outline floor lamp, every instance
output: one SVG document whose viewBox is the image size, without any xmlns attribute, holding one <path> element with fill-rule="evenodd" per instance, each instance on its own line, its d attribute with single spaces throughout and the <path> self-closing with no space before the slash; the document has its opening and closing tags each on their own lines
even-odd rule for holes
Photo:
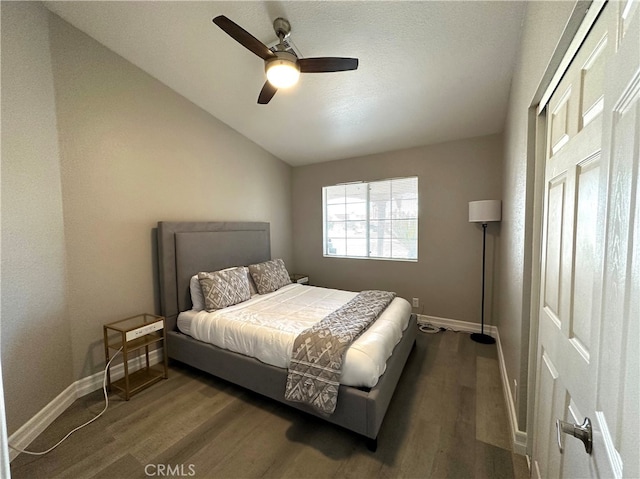
<svg viewBox="0 0 640 479">
<path fill-rule="evenodd" d="M 486 244 L 486 230 L 488 222 L 499 222 L 501 219 L 501 200 L 483 200 L 477 201 L 469 202 L 469 222 L 482 223 L 483 233 L 482 262 L 482 291 L 481 314 L 481 333 L 471 333 L 471 339 L 476 342 L 486 344 L 491 344 L 495 343 L 495 339 L 488 335 L 484 334 L 485 287 Z"/>
</svg>

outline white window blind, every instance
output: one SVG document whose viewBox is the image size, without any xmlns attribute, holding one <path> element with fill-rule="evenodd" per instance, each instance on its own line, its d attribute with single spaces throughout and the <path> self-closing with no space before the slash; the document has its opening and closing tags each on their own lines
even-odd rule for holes
<svg viewBox="0 0 640 479">
<path fill-rule="evenodd" d="M 418 177 L 411 177 L 370 182 L 354 183 L 323 187 L 323 239 L 325 256 L 384 259 L 417 260 L 418 230 Z"/>
</svg>

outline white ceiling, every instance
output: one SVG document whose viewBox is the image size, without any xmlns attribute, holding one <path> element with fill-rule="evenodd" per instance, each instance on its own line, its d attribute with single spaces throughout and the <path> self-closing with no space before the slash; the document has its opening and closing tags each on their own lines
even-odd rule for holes
<svg viewBox="0 0 640 479">
<path fill-rule="evenodd" d="M 293 166 L 358 156 L 495 133 L 503 129 L 520 28 L 525 7 L 524 2 L 503 1 L 389 2 L 367 1 L 346 2 L 320 1 L 251 2 L 166 2 L 162 1 L 120 2 L 47 2 L 49 9 L 281 159 Z M 339 56 L 360 58 L 357 71 L 301 75 L 301 80 L 292 90 L 280 90 L 267 106 L 255 103 L 265 80 L 263 61 L 233 40 L 210 21 L 220 13 L 227 16 L 265 44 L 277 40 L 271 24 L 278 15 L 287 18 L 292 26 L 291 38 L 304 57 Z"/>
</svg>

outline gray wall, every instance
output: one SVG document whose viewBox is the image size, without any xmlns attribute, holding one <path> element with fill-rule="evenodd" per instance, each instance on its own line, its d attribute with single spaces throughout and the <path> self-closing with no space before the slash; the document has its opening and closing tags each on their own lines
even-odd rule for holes
<svg viewBox="0 0 640 479">
<path fill-rule="evenodd" d="M 576 2 L 528 2 L 522 34 L 520 51 L 511 87 L 509 107 L 504 136 L 503 192 L 504 196 L 501 232 L 499 296 L 497 316 L 503 351 L 510 386 L 516 378 L 519 386 L 516 407 L 520 431 L 526 429 L 528 358 L 529 344 L 531 268 L 530 259 L 531 254 L 533 174 L 534 157 L 530 154 L 532 145 L 528 143 L 529 123 L 529 108 Z"/>
<path fill-rule="evenodd" d="M 3 2 L 1 12 L 1 53 L 2 57 L 1 122 L 2 139 L 1 194 L 2 207 L 1 228 L 2 244 L 1 255 L 2 361 L 8 433 L 14 431 L 72 383 L 72 353 L 67 302 L 66 262 L 59 152 L 57 136 L 51 60 L 49 52 L 48 13 L 39 3 L 23 3 Z"/>
<path fill-rule="evenodd" d="M 73 382 L 103 368 L 102 324 L 141 312 L 155 312 L 158 303 L 155 281 L 155 244 L 152 232 L 158 220 L 257 220 L 271 222 L 273 256 L 292 262 L 291 171 L 290 167 L 103 46 L 44 9 L 40 4 L 2 3 L 2 345 L 2 364 L 10 434 Z"/>
<path fill-rule="evenodd" d="M 370 288 L 391 290 L 406 298 L 420 297 L 421 307 L 415 311 L 427 315 L 473 322 L 480 322 L 480 299 L 482 228 L 468 222 L 468 201 L 501 198 L 502 135 L 488 136 L 381 154 L 293 168 L 294 263 L 298 272 L 308 274 L 312 284 L 356 291 Z M 322 187 L 339 183 L 363 180 L 367 181 L 405 176 L 418 176 L 420 201 L 418 262 L 329 258 L 323 257 L 322 240 Z M 500 233 L 500 224 L 490 224 L 488 230 L 488 324 L 491 316 L 494 253 Z"/>
</svg>

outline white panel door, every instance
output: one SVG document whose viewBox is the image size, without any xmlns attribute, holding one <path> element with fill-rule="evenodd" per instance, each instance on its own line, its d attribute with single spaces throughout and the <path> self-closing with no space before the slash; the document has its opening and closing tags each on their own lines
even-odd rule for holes
<svg viewBox="0 0 640 479">
<path fill-rule="evenodd" d="M 546 111 L 547 132 L 536 387 L 532 475 L 541 478 L 572 477 L 640 477 L 640 354 L 640 252 L 640 195 L 638 191 L 640 144 L 640 9 L 637 1 L 607 3 L 549 101 Z M 592 452 L 588 453 L 582 441 L 572 436 L 572 424 L 581 425 L 588 416 L 592 429 Z"/>
</svg>

